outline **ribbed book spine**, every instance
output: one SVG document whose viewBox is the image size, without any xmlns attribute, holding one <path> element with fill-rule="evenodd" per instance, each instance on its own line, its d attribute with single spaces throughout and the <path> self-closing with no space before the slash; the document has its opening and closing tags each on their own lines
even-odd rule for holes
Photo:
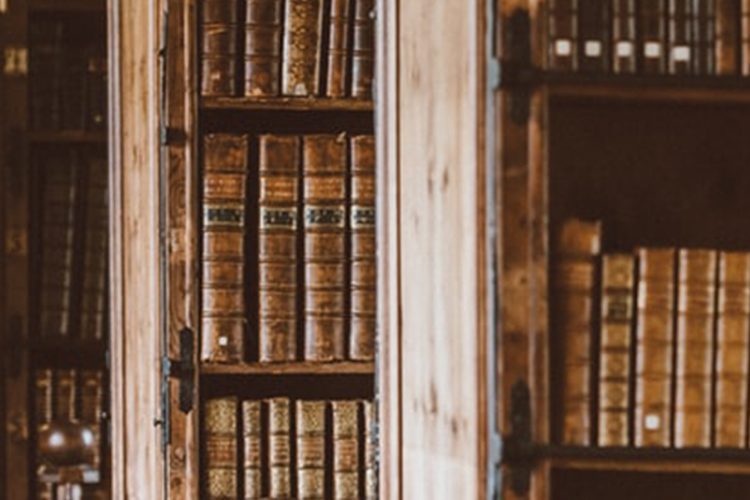
<svg viewBox="0 0 750 500">
<path fill-rule="evenodd" d="M 563 225 L 557 238 L 556 259 L 553 280 L 552 320 L 556 327 L 555 335 L 559 335 L 562 347 L 564 372 L 561 389 L 563 402 L 561 439 L 564 444 L 579 445 L 589 445 L 591 440 L 590 404 L 591 396 L 590 386 L 591 344 L 593 313 L 592 303 L 596 269 L 595 262 L 600 250 L 600 223 L 569 219 Z"/>
<path fill-rule="evenodd" d="M 750 75 L 750 0 L 741 0 L 741 50 L 740 48 L 741 56 L 741 71 L 742 75 L 746 76 Z"/>
<path fill-rule="evenodd" d="M 579 45 L 578 52 L 579 62 L 578 66 L 580 71 L 586 72 L 603 73 L 608 71 L 610 64 L 610 22 L 609 3 L 605 0 L 579 0 Z"/>
<path fill-rule="evenodd" d="M 51 422 L 53 419 L 53 372 L 49 369 L 43 369 L 35 371 L 35 393 L 34 397 L 35 411 L 34 417 L 38 427 Z"/>
<path fill-rule="evenodd" d="M 635 429 L 634 444 L 638 447 L 658 446 L 667 448 L 671 443 L 672 380 L 674 333 L 673 319 L 674 307 L 675 250 L 671 249 L 639 249 L 638 254 L 639 276 L 638 287 L 636 335 L 636 368 Z"/>
<path fill-rule="evenodd" d="M 600 340 L 599 425 L 598 439 L 600 446 L 627 446 L 629 442 L 628 435 L 628 421 L 630 386 L 630 357 L 632 331 L 635 260 L 633 256 L 628 254 L 612 254 L 603 256 L 602 261 L 601 331 Z"/>
<path fill-rule="evenodd" d="M 204 443 L 205 457 L 204 484 L 206 498 L 213 500 L 235 500 L 238 495 L 237 466 L 237 418 L 238 402 L 236 397 L 219 398 L 209 399 L 204 403 Z"/>
<path fill-rule="evenodd" d="M 372 84 L 374 72 L 374 37 L 375 33 L 374 18 L 374 0 L 354 0 L 355 4 L 354 11 L 354 19 L 352 57 L 352 81 L 351 96 L 360 99 L 372 99 Z"/>
<path fill-rule="evenodd" d="M 549 46 L 548 65 L 550 70 L 573 71 L 578 70 L 578 8 L 579 4 L 578 0 L 549 0 L 548 5 L 548 28 Z"/>
<path fill-rule="evenodd" d="M 694 65 L 694 39 L 693 34 L 694 16 L 692 0 L 669 0 L 669 24 L 668 29 L 669 35 L 668 68 L 670 74 L 687 74 L 691 73 Z"/>
<path fill-rule="evenodd" d="M 108 178 L 106 161 L 102 158 L 89 163 L 87 179 L 85 211 L 86 228 L 85 232 L 84 271 L 81 314 L 80 334 L 82 338 L 93 339 L 100 339 L 104 337 L 106 325 L 105 319 L 108 253 L 107 255 L 108 225 L 107 186 Z"/>
<path fill-rule="evenodd" d="M 261 401 L 246 400 L 242 402 L 242 425 L 243 447 L 243 463 L 244 497 L 247 500 L 253 500 L 262 498 L 262 462 L 261 458 L 262 448 L 261 407 Z"/>
<path fill-rule="evenodd" d="M 326 93 L 328 97 L 338 98 L 346 96 L 346 90 L 349 48 L 350 0 L 331 0 L 330 14 L 329 18 L 330 24 L 328 50 L 328 61 L 326 87 Z"/>
<path fill-rule="evenodd" d="M 85 423 L 91 426 L 94 432 L 96 445 L 96 451 L 94 455 L 93 465 L 96 469 L 100 465 L 101 441 L 101 434 L 99 426 L 100 420 L 102 414 L 103 394 L 103 372 L 94 370 L 82 370 L 80 378 L 80 401 L 81 405 L 80 420 Z"/>
<path fill-rule="evenodd" d="M 304 137 L 303 157 L 304 173 L 304 236 L 305 280 L 305 360 L 330 361 L 344 359 L 345 268 L 346 178 L 346 164 L 347 142 L 344 134 L 334 135 L 309 135 Z"/>
<path fill-rule="evenodd" d="M 325 466 L 326 462 L 325 447 L 325 439 L 326 403 L 322 401 L 296 401 L 297 458 L 297 498 L 301 500 L 321 500 L 326 497 L 325 478 Z"/>
<path fill-rule="evenodd" d="M 244 354 L 245 298 L 244 289 L 244 241 L 247 161 L 248 157 L 248 139 L 245 135 L 209 134 L 204 137 L 203 218 L 202 317 L 202 340 L 201 357 L 204 361 L 230 363 L 241 362 Z"/>
<path fill-rule="evenodd" d="M 659 74 L 666 73 L 667 67 L 667 9 L 666 0 L 640 0 L 639 20 L 640 58 L 641 71 L 646 74 Z"/>
<path fill-rule="evenodd" d="M 715 43 L 715 61 L 716 73 L 720 75 L 735 75 L 739 73 L 740 51 L 740 24 L 738 20 L 738 5 L 736 0 L 715 0 L 716 4 Z"/>
<path fill-rule="evenodd" d="M 282 67 L 282 94 L 293 96 L 317 96 L 319 92 L 321 47 L 321 38 L 324 0 L 285 0 L 285 20 Z"/>
<path fill-rule="evenodd" d="M 376 420 L 376 409 L 375 404 L 371 401 L 362 401 L 364 420 L 364 491 L 366 500 L 377 500 L 378 496 L 377 481 L 378 481 L 376 464 L 377 454 L 377 440 L 375 432 Z"/>
<path fill-rule="evenodd" d="M 339 500 L 357 500 L 359 496 L 359 472 L 360 468 L 359 455 L 359 403 L 355 401 L 332 401 L 333 427 L 334 469 L 333 473 L 334 499 Z"/>
<path fill-rule="evenodd" d="M 711 443 L 711 395 L 712 385 L 713 337 L 715 308 L 716 278 L 716 252 L 708 250 L 682 249 L 679 253 L 679 270 L 676 356 L 675 447 L 709 447 Z"/>
<path fill-rule="evenodd" d="M 349 221 L 351 238 L 350 289 L 351 302 L 349 352 L 349 358 L 356 360 L 370 360 L 374 359 L 376 311 L 376 281 L 375 200 L 375 159 L 374 136 L 369 135 L 351 137 L 351 171 L 350 184 L 351 202 L 349 212 Z"/>
<path fill-rule="evenodd" d="M 714 445 L 718 447 L 744 448 L 746 446 L 748 410 L 747 406 L 748 388 L 748 353 L 750 329 L 750 253 L 742 252 L 721 252 L 719 256 L 718 297 L 716 344 L 715 398 Z"/>
<path fill-rule="evenodd" d="M 273 398 L 267 400 L 269 419 L 269 456 L 268 460 L 269 466 L 269 498 L 274 499 L 286 499 L 291 498 L 291 449 L 290 420 L 290 400 L 285 398 Z"/>
<path fill-rule="evenodd" d="M 247 0 L 246 8 L 245 47 L 245 81 L 244 92 L 246 96 L 275 96 L 279 94 L 280 69 L 281 65 L 281 46 L 282 0 Z"/>
<path fill-rule="evenodd" d="M 260 360 L 269 362 L 295 360 L 297 351 L 297 338 L 298 266 L 297 262 L 298 216 L 297 206 L 299 200 L 298 187 L 300 167 L 300 139 L 296 136 L 285 136 L 265 135 L 259 138 L 260 156 L 259 166 L 260 176 L 259 203 L 259 326 Z"/>
<path fill-rule="evenodd" d="M 206 96 L 231 96 L 236 94 L 238 38 L 238 5 L 236 0 L 204 0 L 200 3 L 202 18 L 201 32 L 202 38 L 201 71 L 201 93 Z"/>
<path fill-rule="evenodd" d="M 693 4 L 694 22 L 693 32 L 694 34 L 694 73 L 702 75 L 713 75 L 716 71 L 716 50 L 715 52 L 717 23 L 716 12 L 716 0 L 692 0 Z"/>
<path fill-rule="evenodd" d="M 54 410 L 54 420 L 64 421 L 68 422 L 76 420 L 76 398 L 77 394 L 76 375 L 76 370 L 71 369 L 55 370 L 55 387 Z"/>
<path fill-rule="evenodd" d="M 635 0 L 612 0 L 612 65 L 614 73 L 623 74 L 635 73 L 637 68 L 636 49 L 636 11 Z"/>
</svg>

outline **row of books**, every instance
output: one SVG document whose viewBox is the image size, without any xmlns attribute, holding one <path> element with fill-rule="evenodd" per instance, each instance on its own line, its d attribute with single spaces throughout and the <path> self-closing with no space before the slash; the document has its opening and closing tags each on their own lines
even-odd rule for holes
<svg viewBox="0 0 750 500">
<path fill-rule="evenodd" d="M 639 73 L 643 74 L 750 75 L 750 0 L 623 0 L 551 0 L 548 4 L 549 68 L 553 70 L 625 74 Z"/>
<path fill-rule="evenodd" d="M 101 38 L 82 37 L 80 26 L 68 20 L 50 17 L 39 19 L 30 24 L 30 114 L 32 128 L 36 130 L 102 130 L 106 127 L 107 115 L 107 73 L 105 48 Z"/>
<path fill-rule="evenodd" d="M 202 70 L 201 87 L 203 96 L 232 96 L 243 93 L 247 96 L 325 96 L 334 98 L 351 97 L 361 99 L 371 99 L 374 61 L 374 0 L 247 0 L 241 13 L 238 0 L 203 0 L 202 5 L 201 29 L 202 35 L 201 66 Z"/>
<path fill-rule="evenodd" d="M 50 338 L 74 337 L 93 340 L 104 339 L 106 326 L 106 304 L 108 217 L 106 155 L 66 148 L 61 150 L 39 150 L 36 157 L 41 187 L 39 213 L 40 217 L 39 246 L 41 250 L 41 280 L 39 288 L 40 314 L 39 335 Z"/>
<path fill-rule="evenodd" d="M 369 135 L 348 136 L 344 133 L 309 135 L 262 135 L 258 137 L 257 166 L 257 198 L 258 226 L 246 224 L 246 190 L 249 155 L 249 136 L 234 134 L 209 134 L 204 137 L 202 317 L 202 360 L 212 362 L 234 363 L 249 358 L 268 363 L 298 360 L 298 337 L 303 340 L 303 358 L 310 361 L 371 360 L 374 355 L 375 321 L 375 177 L 374 138 Z M 258 230 L 250 236 L 257 244 L 258 296 L 258 311 L 246 311 L 246 267 L 249 257 L 245 251 L 247 226 Z M 249 327 L 258 352 L 246 352 L 243 341 L 248 317 L 258 321 Z"/>
<path fill-rule="evenodd" d="M 750 338 L 750 252 L 724 251 L 704 249 L 638 248 L 635 253 L 600 254 L 601 224 L 572 218 L 563 223 L 557 238 L 551 279 L 552 333 L 559 342 L 562 364 L 560 404 L 562 444 L 589 446 L 592 442 L 592 419 L 598 418 L 598 446 L 672 447 L 727 447 L 740 448 L 748 446 L 748 370 Z"/>
<path fill-rule="evenodd" d="M 377 499 L 374 436 L 374 407 L 372 402 L 357 400 L 291 400 L 283 397 L 239 402 L 237 397 L 206 399 L 203 409 L 205 459 L 204 480 L 206 498 L 213 499 L 243 498 L 248 499 L 285 499 L 289 498 L 308 499 L 333 498 L 337 500 Z"/>
</svg>

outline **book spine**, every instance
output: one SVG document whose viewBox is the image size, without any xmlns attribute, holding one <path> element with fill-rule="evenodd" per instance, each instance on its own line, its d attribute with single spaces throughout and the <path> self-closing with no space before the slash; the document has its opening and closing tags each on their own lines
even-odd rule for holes
<svg viewBox="0 0 750 500">
<path fill-rule="evenodd" d="M 741 0 L 741 22 L 740 26 L 741 34 L 741 50 L 741 73 L 744 77 L 750 75 L 750 0 Z"/>
<path fill-rule="evenodd" d="M 267 401 L 269 418 L 269 497 L 273 499 L 286 499 L 291 497 L 291 469 L 290 400 L 285 398 L 273 398 Z"/>
<path fill-rule="evenodd" d="M 326 403 L 322 401 L 296 401 L 297 455 L 297 498 L 301 500 L 326 499 L 325 478 L 325 465 L 326 461 L 325 446 L 325 439 Z"/>
<path fill-rule="evenodd" d="M 87 179 L 85 211 L 86 228 L 83 271 L 84 270 L 81 313 L 80 336 L 87 339 L 102 339 L 106 327 L 105 320 L 107 273 L 108 208 L 107 203 L 107 177 L 106 160 L 102 158 L 89 163 Z"/>
<path fill-rule="evenodd" d="M 236 88 L 238 40 L 238 7 L 237 0 L 202 0 L 201 5 L 201 23 L 202 43 L 201 66 L 201 93 L 206 96 L 231 96 L 236 94 Z"/>
<path fill-rule="evenodd" d="M 107 124 L 107 110 L 108 102 L 107 95 L 108 91 L 107 66 L 107 59 L 102 50 L 97 47 L 89 50 L 86 72 L 86 100 L 85 104 L 86 112 L 86 120 L 87 128 L 94 130 L 103 130 Z"/>
<path fill-rule="evenodd" d="M 635 0 L 612 0 L 612 64 L 613 72 L 619 74 L 626 74 L 635 73 L 637 68 L 636 55 L 636 15 Z"/>
<path fill-rule="evenodd" d="M 349 41 L 349 28 L 350 14 L 349 10 L 350 0 L 332 0 L 330 10 L 330 20 L 326 93 L 328 97 L 338 98 L 346 96 L 348 47 Z"/>
<path fill-rule="evenodd" d="M 54 420 L 65 421 L 76 421 L 76 398 L 77 394 L 76 377 L 76 370 L 71 369 L 55 370 L 55 377 L 56 381 L 55 388 L 54 413 Z"/>
<path fill-rule="evenodd" d="M 674 442 L 676 447 L 709 447 L 711 443 L 711 409 L 714 347 L 713 349 L 713 333 L 715 310 L 716 276 L 716 252 L 705 250 L 684 250 L 679 251 L 679 273 L 677 315 L 675 418 Z"/>
<path fill-rule="evenodd" d="M 377 486 L 378 482 L 376 460 L 377 462 L 377 438 L 375 433 L 376 417 L 376 409 L 375 404 L 371 401 L 362 401 L 364 420 L 364 496 L 366 500 L 377 500 L 378 496 L 378 490 Z"/>
<path fill-rule="evenodd" d="M 53 419 L 53 372 L 49 369 L 41 369 L 35 371 L 35 395 L 34 399 L 35 405 L 35 411 L 34 416 L 37 427 L 50 423 Z"/>
<path fill-rule="evenodd" d="M 93 467 L 98 468 L 100 463 L 101 447 L 101 432 L 99 427 L 103 406 L 103 372 L 94 370 L 81 370 L 79 395 L 81 404 L 80 421 L 89 424 L 94 433 L 96 446 L 96 450 L 93 461 Z"/>
<path fill-rule="evenodd" d="M 668 69 L 670 74 L 690 74 L 694 65 L 694 41 L 693 34 L 694 16 L 692 0 L 669 0 L 668 21 L 669 25 L 668 30 L 669 47 L 668 52 Z"/>
<path fill-rule="evenodd" d="M 321 38 L 324 0 L 285 0 L 285 20 L 282 65 L 282 94 L 292 96 L 317 96 L 319 92 L 321 45 Z"/>
<path fill-rule="evenodd" d="M 59 19 L 39 19 L 29 25 L 30 50 L 29 73 L 29 87 L 30 95 L 29 104 L 31 128 L 35 130 L 59 130 L 62 124 L 61 101 L 61 91 L 63 47 L 63 22 Z"/>
<path fill-rule="evenodd" d="M 246 96 L 275 96 L 279 94 L 279 88 L 281 57 L 281 35 L 282 7 L 281 0 L 248 0 L 246 8 L 245 62 L 245 81 L 244 92 Z"/>
<path fill-rule="evenodd" d="M 693 73 L 701 75 L 712 75 L 716 73 L 716 32 L 717 28 L 716 7 L 716 0 L 692 0 L 693 4 L 694 26 L 693 30 L 694 36 L 694 66 Z"/>
<path fill-rule="evenodd" d="M 245 135 L 209 134 L 204 137 L 203 221 L 202 304 L 202 341 L 201 360 L 212 362 L 234 363 L 242 361 L 244 353 L 245 300 L 244 289 L 244 241 L 248 139 Z"/>
<path fill-rule="evenodd" d="M 600 249 L 600 223 L 569 219 L 562 225 L 557 242 L 555 272 L 553 279 L 554 292 L 552 318 L 562 345 L 564 372 L 562 387 L 563 414 L 561 438 L 564 444 L 579 445 L 589 445 L 591 440 L 590 405 L 591 394 L 590 385 L 591 344 L 593 313 L 592 303 L 596 269 L 595 261 Z"/>
<path fill-rule="evenodd" d="M 675 253 L 673 249 L 640 249 L 638 253 L 639 273 L 637 300 L 636 345 L 636 362 L 635 435 L 634 443 L 636 447 L 657 446 L 668 447 L 671 442 L 672 372 L 673 358 L 674 328 L 673 324 L 674 304 Z"/>
<path fill-rule="evenodd" d="M 720 252 L 719 257 L 719 276 L 716 343 L 715 400 L 715 417 L 714 422 L 715 446 L 741 448 L 746 446 L 746 426 L 748 415 L 747 401 L 748 391 L 748 349 L 750 342 L 750 253 L 738 252 Z"/>
<path fill-rule="evenodd" d="M 261 405 L 260 401 L 245 400 L 242 405 L 243 462 L 244 496 L 246 500 L 258 499 L 262 497 L 262 463 L 261 456 L 262 452 Z"/>
<path fill-rule="evenodd" d="M 602 278 L 600 356 L 599 407 L 599 430 L 598 437 L 600 446 L 627 446 L 629 442 L 628 437 L 628 421 L 631 375 L 630 370 L 635 262 L 634 256 L 627 254 L 613 254 L 602 257 Z"/>
<path fill-rule="evenodd" d="M 640 71 L 645 74 L 659 74 L 666 73 L 667 65 L 667 38 L 666 33 L 667 29 L 666 22 L 667 17 L 666 0 L 641 0 L 639 14 L 640 33 L 639 38 L 641 65 Z"/>
<path fill-rule="evenodd" d="M 205 465 L 203 482 L 205 489 L 206 498 L 213 500 L 223 500 L 236 499 L 238 495 L 237 466 L 237 419 L 238 401 L 236 397 L 211 398 L 204 403 L 204 437 Z"/>
<path fill-rule="evenodd" d="M 296 136 L 263 135 L 259 138 L 260 156 L 259 166 L 260 176 L 259 203 L 259 325 L 260 361 L 291 361 L 297 358 L 297 334 L 298 270 L 297 263 L 299 182 L 300 164 L 300 139 Z"/>
<path fill-rule="evenodd" d="M 549 48 L 548 65 L 550 70 L 567 71 L 576 71 L 578 60 L 578 0 L 549 0 L 548 23 Z"/>
<path fill-rule="evenodd" d="M 352 57 L 352 79 L 351 96 L 358 99 L 372 99 L 372 84 L 374 73 L 374 38 L 375 34 L 374 17 L 374 0 L 355 0 Z"/>
<path fill-rule="evenodd" d="M 359 496 L 359 472 L 360 468 L 359 455 L 359 403 L 355 401 L 332 401 L 333 427 L 333 449 L 334 453 L 333 462 L 334 466 L 333 475 L 334 500 L 357 500 Z"/>
<path fill-rule="evenodd" d="M 579 0 L 579 15 L 578 19 L 579 29 L 578 66 L 580 71 L 586 72 L 605 73 L 609 70 L 610 60 L 610 23 L 609 2 L 598 0 Z"/>
<path fill-rule="evenodd" d="M 739 70 L 740 53 L 739 51 L 740 29 L 738 6 L 736 0 L 716 0 L 715 47 L 715 63 L 716 73 L 720 75 L 736 75 Z"/>
<path fill-rule="evenodd" d="M 304 236 L 305 280 L 305 359 L 317 361 L 339 360 L 344 358 L 344 323 L 345 303 L 344 281 L 345 277 L 346 169 L 346 137 L 341 135 L 309 135 L 304 137 L 303 153 L 304 177 Z"/>
<path fill-rule="evenodd" d="M 374 136 L 368 135 L 351 137 L 351 173 L 350 184 L 351 202 L 349 210 L 351 240 L 350 283 L 351 307 L 350 321 L 349 358 L 356 360 L 370 360 L 374 359 L 376 312 L 376 263 L 375 252 L 376 248 L 375 233 L 375 159 Z"/>
</svg>

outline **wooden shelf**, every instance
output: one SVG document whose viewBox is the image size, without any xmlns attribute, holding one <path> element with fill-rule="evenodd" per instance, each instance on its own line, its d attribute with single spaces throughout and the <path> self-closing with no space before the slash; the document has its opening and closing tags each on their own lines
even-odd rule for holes
<svg viewBox="0 0 750 500">
<path fill-rule="evenodd" d="M 107 144 L 107 136 L 105 131 L 62 130 L 64 131 L 33 131 L 29 133 L 29 139 L 31 143 L 42 144 Z"/>
<path fill-rule="evenodd" d="M 201 374 L 206 375 L 364 375 L 374 374 L 374 362 L 355 362 L 347 361 L 345 362 L 326 363 L 308 362 L 268 363 L 217 364 L 213 363 L 201 363 Z"/>
<path fill-rule="evenodd" d="M 306 111 L 371 112 L 375 109 L 372 100 L 343 99 L 278 97 L 270 98 L 240 97 L 203 97 L 201 101 L 201 108 L 207 110 L 263 111 Z"/>
<path fill-rule="evenodd" d="M 106 2 L 103 0 L 31 0 L 29 4 L 29 9 L 33 12 L 99 12 L 104 13 L 106 10 Z"/>
</svg>

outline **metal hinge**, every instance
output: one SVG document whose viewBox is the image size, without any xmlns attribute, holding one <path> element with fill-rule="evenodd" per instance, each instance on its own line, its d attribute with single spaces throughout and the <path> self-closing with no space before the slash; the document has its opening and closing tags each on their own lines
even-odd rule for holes
<svg viewBox="0 0 750 500">
<path fill-rule="evenodd" d="M 3 72 L 5 76 L 17 77 L 27 75 L 28 71 L 28 47 L 11 45 L 4 48 Z"/>
</svg>

